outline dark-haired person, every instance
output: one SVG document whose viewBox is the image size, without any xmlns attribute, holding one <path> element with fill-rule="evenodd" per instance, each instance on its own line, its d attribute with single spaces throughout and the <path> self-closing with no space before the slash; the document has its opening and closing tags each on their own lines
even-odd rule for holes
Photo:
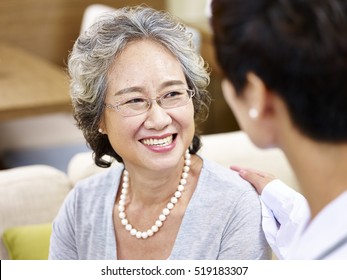
<svg viewBox="0 0 347 280">
<path fill-rule="evenodd" d="M 209 82 L 209 75 L 204 62 L 193 47 L 190 34 L 183 25 L 166 13 L 140 6 L 112 11 L 104 14 L 78 38 L 70 55 L 68 66 L 71 79 L 71 92 L 75 118 L 94 154 L 95 163 L 102 167 L 110 167 L 106 171 L 81 181 L 70 192 L 53 224 L 49 258 L 54 259 L 216 259 L 267 259 L 271 257 L 270 250 L 261 227 L 261 206 L 256 192 L 249 183 L 227 169 L 196 154 L 200 147 L 200 139 L 195 130 L 195 122 L 204 119 L 207 115 L 210 98 L 206 88 Z M 103 156 L 107 156 L 121 162 L 112 166 Z"/>
<path fill-rule="evenodd" d="M 217 57 L 225 76 L 222 86 L 225 98 L 235 114 L 242 128 L 256 145 L 262 148 L 278 147 L 283 150 L 295 172 L 310 210 L 305 211 L 305 199 L 295 200 L 299 195 L 277 181 L 272 182 L 260 191 L 272 178 L 259 172 L 245 169 L 238 169 L 242 177 L 256 185 L 263 202 L 264 210 L 268 210 L 279 228 L 287 224 L 281 224 L 283 216 L 292 217 L 302 214 L 296 225 L 292 220 L 286 220 L 294 231 L 289 230 L 285 246 L 289 245 L 283 257 L 287 259 L 347 259 L 347 220 L 344 215 L 347 211 L 347 11 L 347 0 L 281 0 L 277 1 L 261 0 L 257 1 L 245 0 L 212 0 L 212 24 Z M 284 244 L 277 243 L 278 248 Z M 289 200 L 293 204 L 285 204 Z"/>
</svg>

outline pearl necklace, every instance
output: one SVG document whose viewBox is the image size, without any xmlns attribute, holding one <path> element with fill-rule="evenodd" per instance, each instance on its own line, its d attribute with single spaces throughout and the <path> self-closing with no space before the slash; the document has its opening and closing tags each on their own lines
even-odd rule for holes
<svg viewBox="0 0 347 280">
<path fill-rule="evenodd" d="M 133 227 L 126 218 L 125 209 L 125 201 L 127 196 L 129 184 L 129 176 L 128 171 L 124 168 L 123 176 L 123 180 L 121 194 L 118 207 L 119 213 L 119 218 L 121 219 L 121 223 L 130 234 L 130 235 L 134 236 L 139 239 L 146 239 L 154 235 L 162 227 L 168 216 L 174 207 L 176 205 L 184 190 L 186 185 L 191 162 L 190 159 L 191 155 L 189 154 L 189 150 L 187 150 L 184 157 L 185 161 L 179 185 L 177 190 L 171 198 L 169 203 L 167 205 L 162 211 L 155 223 L 151 228 L 146 231 L 141 232 Z"/>
</svg>

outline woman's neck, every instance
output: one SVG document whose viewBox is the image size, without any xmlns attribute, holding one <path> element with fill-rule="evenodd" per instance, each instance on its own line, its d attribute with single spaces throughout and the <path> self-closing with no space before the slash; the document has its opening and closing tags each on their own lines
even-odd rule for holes
<svg viewBox="0 0 347 280">
<path fill-rule="evenodd" d="M 128 196 L 131 202 L 131 203 L 135 203 L 143 206 L 143 207 L 165 203 L 167 203 L 177 189 L 182 174 L 184 163 L 183 157 L 179 164 L 173 168 L 166 170 L 158 170 L 160 171 L 137 168 L 128 167 L 127 169 L 129 173 L 129 191 Z"/>
</svg>

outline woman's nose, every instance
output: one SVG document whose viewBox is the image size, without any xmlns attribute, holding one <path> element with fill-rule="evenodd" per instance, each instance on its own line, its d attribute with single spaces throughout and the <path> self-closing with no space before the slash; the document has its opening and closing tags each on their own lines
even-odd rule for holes
<svg viewBox="0 0 347 280">
<path fill-rule="evenodd" d="M 164 109 L 154 100 L 153 99 L 151 106 L 147 112 L 147 116 L 144 125 L 146 129 L 152 129 L 161 130 L 165 128 L 167 126 L 172 123 L 172 120 L 170 116 L 165 109 Z"/>
</svg>

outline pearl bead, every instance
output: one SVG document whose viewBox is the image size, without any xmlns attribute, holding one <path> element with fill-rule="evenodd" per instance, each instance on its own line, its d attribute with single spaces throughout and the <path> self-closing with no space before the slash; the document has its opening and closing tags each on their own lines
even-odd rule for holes
<svg viewBox="0 0 347 280">
<path fill-rule="evenodd" d="M 181 196 L 181 192 L 180 191 L 176 191 L 174 195 L 176 198 L 180 198 Z"/>
<path fill-rule="evenodd" d="M 170 210 L 168 208 L 164 208 L 163 210 L 163 214 L 166 216 L 170 214 Z"/>
<path fill-rule="evenodd" d="M 178 187 L 178 191 L 182 192 L 185 188 L 183 185 L 179 185 Z"/>
<path fill-rule="evenodd" d="M 122 219 L 121 222 L 124 226 L 128 224 L 128 220 L 126 219 Z"/>
<path fill-rule="evenodd" d="M 137 230 L 133 228 L 132 230 L 131 228 L 130 234 L 133 236 L 135 236 L 137 232 Z"/>
<path fill-rule="evenodd" d="M 161 222 L 163 221 L 157 220 L 155 223 L 155 224 L 159 229 L 161 227 L 163 223 Z"/>
<path fill-rule="evenodd" d="M 183 171 L 186 173 L 188 173 L 190 169 L 190 167 L 188 166 L 184 166 Z"/>
<path fill-rule="evenodd" d="M 153 230 L 149 229 L 148 231 L 147 229 L 147 234 L 149 237 L 153 235 L 154 234 Z"/>
<path fill-rule="evenodd" d="M 125 214 L 124 212 L 120 212 L 119 215 L 120 218 L 123 219 L 124 219 L 126 215 Z"/>
<path fill-rule="evenodd" d="M 174 208 L 174 204 L 170 202 L 170 203 L 167 204 L 167 208 L 170 210 Z"/>
<path fill-rule="evenodd" d="M 136 238 L 138 238 L 138 239 L 142 237 L 142 233 L 139 231 L 137 231 L 136 234 Z"/>
<path fill-rule="evenodd" d="M 162 213 L 159 217 L 159 220 L 162 222 L 166 220 L 166 216 L 163 214 Z"/>
<path fill-rule="evenodd" d="M 175 204 L 179 201 L 178 200 L 176 197 L 172 197 L 170 201 L 171 201 L 171 203 Z"/>
<path fill-rule="evenodd" d="M 181 179 L 180 182 L 181 185 L 185 185 L 187 183 L 186 179 Z"/>
<path fill-rule="evenodd" d="M 144 239 L 148 238 L 148 236 L 147 232 L 142 232 L 141 237 Z"/>
<path fill-rule="evenodd" d="M 119 212 L 123 212 L 125 209 L 124 205 L 119 205 L 118 208 Z"/>
<path fill-rule="evenodd" d="M 128 232 L 129 231 L 132 229 L 132 225 L 128 224 L 125 226 L 125 228 Z"/>
</svg>

